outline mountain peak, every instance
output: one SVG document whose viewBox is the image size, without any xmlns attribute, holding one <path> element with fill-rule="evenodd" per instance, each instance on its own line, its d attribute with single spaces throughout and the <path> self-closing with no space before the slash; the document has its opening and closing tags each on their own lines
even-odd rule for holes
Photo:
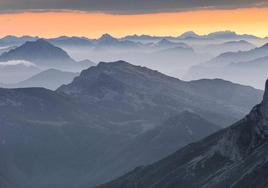
<svg viewBox="0 0 268 188">
<path fill-rule="evenodd" d="M 176 44 L 174 43 L 169 40 L 165 38 L 163 39 L 162 39 L 157 43 L 160 45 L 165 45 Z"/>
<path fill-rule="evenodd" d="M 5 40 L 15 40 L 19 37 L 11 35 L 8 35 L 0 39 Z"/>
<path fill-rule="evenodd" d="M 209 38 L 233 38 L 238 37 L 238 34 L 232 31 L 226 30 L 228 31 L 219 31 L 211 33 L 206 36 Z"/>
<path fill-rule="evenodd" d="M 186 32 L 180 35 L 179 37 L 182 38 L 196 38 L 201 37 L 199 35 L 192 31 L 187 31 L 189 32 Z"/>
<path fill-rule="evenodd" d="M 7 52 L 2 54 L 0 57 L 1 62 L 2 61 L 17 60 L 22 60 L 29 61 L 39 66 L 41 66 L 45 68 L 49 67 L 50 68 L 55 68 L 59 69 L 61 68 L 66 69 L 66 66 L 73 66 L 74 61 L 65 51 L 60 48 L 53 45 L 47 41 L 43 39 L 37 39 L 39 40 L 32 41 L 28 41 L 23 44 L 22 45 Z"/>
<path fill-rule="evenodd" d="M 102 41 L 107 40 L 116 40 L 116 38 L 115 38 L 109 34 L 105 33 L 107 34 L 103 34 L 98 40 Z"/>
</svg>

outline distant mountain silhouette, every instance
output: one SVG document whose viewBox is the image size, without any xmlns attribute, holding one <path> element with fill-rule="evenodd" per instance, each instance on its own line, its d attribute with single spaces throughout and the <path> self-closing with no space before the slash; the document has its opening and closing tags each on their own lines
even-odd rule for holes
<svg viewBox="0 0 268 188">
<path fill-rule="evenodd" d="M 127 36 L 120 39 L 124 40 L 128 40 L 136 42 L 153 42 L 158 41 L 164 39 L 168 39 L 168 37 L 161 37 L 146 35 L 129 35 L 131 36 Z M 172 36 L 171 38 L 173 38 Z"/>
<path fill-rule="evenodd" d="M 201 36 L 192 31 L 187 31 L 189 32 L 186 32 L 180 35 L 179 38 L 182 39 L 196 38 L 200 38 Z"/>
<path fill-rule="evenodd" d="M 6 36 L 0 39 L 0 46 L 17 46 L 21 45 L 26 42 L 31 41 L 39 40 L 38 39 L 38 37 L 26 36 L 19 37 L 10 35 Z"/>
<path fill-rule="evenodd" d="M 190 46 L 185 43 L 179 42 L 173 42 L 166 39 L 164 39 L 160 40 L 157 44 L 156 42 L 156 46 L 161 48 L 162 47 L 166 48 L 169 47 L 167 48 L 176 47 L 187 48 L 191 48 Z"/>
<path fill-rule="evenodd" d="M 120 48 L 124 50 L 127 50 L 124 48 L 135 48 L 139 47 L 139 44 L 135 42 L 127 40 L 122 40 L 122 41 L 108 34 L 104 34 L 98 39 L 94 42 L 94 47 L 98 50 L 104 49 L 104 50 L 108 48 L 109 49 L 113 48 L 116 49 Z"/>
<path fill-rule="evenodd" d="M 28 79 L 15 84 L 7 85 L 6 86 L 6 87 L 13 88 L 17 88 L 36 87 L 42 87 L 53 90 L 56 89 L 61 86 L 61 85 L 70 83 L 75 77 L 79 75 L 79 73 L 65 72 L 58 70 L 54 69 L 51 69 L 43 71 L 42 72 L 35 75 Z"/>
<path fill-rule="evenodd" d="M 71 69 L 77 70 L 81 69 L 79 63 L 78 63 L 69 56 L 65 51 L 60 48 L 53 45 L 43 39 L 38 39 L 37 41 L 27 42 L 25 43 L 21 46 L 4 53 L 0 56 L 0 61 L 20 60 L 24 60 L 29 61 L 44 69 L 49 68 L 56 68 L 66 70 L 73 70 Z"/>
<path fill-rule="evenodd" d="M 268 56 L 268 43 L 262 46 L 248 51 L 230 52 L 225 53 L 221 54 L 207 63 L 208 64 L 218 66 L 223 66 L 227 65 L 231 63 L 237 62 L 254 60 L 254 59 L 266 56 Z"/>
<path fill-rule="evenodd" d="M 225 39 L 232 40 L 236 39 L 237 40 L 257 39 L 258 39 L 258 37 L 251 35 L 245 35 L 247 34 L 241 35 L 236 33 L 232 31 L 223 31 L 213 32 L 206 35 L 199 35 L 193 32 L 194 31 L 184 32 L 181 36 L 178 37 L 181 39 L 201 39 L 218 40 Z"/>
<path fill-rule="evenodd" d="M 261 39 L 253 35 L 249 35 L 245 34 L 241 35 L 236 33 L 232 31 L 223 31 L 213 32 L 206 35 L 199 35 L 192 31 L 188 31 L 188 32 L 183 33 L 179 36 L 178 37 L 164 36 L 163 37 L 159 36 L 141 35 L 133 35 L 122 38 L 124 40 L 128 40 L 142 42 L 154 42 L 158 41 L 162 39 L 166 39 L 174 41 L 175 40 L 187 40 L 185 41 L 194 40 L 250 40 Z"/>
<path fill-rule="evenodd" d="M 230 52 L 224 53 L 216 57 L 209 61 L 196 66 L 193 66 L 184 77 L 186 80 L 208 78 L 220 78 L 247 85 L 250 85 L 259 88 L 263 87 L 263 83 L 266 79 L 266 72 L 268 71 L 268 67 L 266 65 L 268 54 L 268 43 L 262 46 L 248 51 Z M 254 77 L 249 77 L 246 75 L 254 75 Z"/>
<path fill-rule="evenodd" d="M 223 53 L 230 52 L 247 51 L 256 48 L 256 46 L 244 40 L 240 40 L 238 41 L 230 41 L 218 44 L 211 44 L 204 47 L 201 52 L 207 52 L 212 54 L 219 55 Z"/>
<path fill-rule="evenodd" d="M 52 45 L 46 41 L 42 39 L 38 39 L 37 41 L 29 42 L 27 42 L 21 46 L 1 55 L 0 57 L 0 61 L 17 60 L 26 60 L 35 63 L 36 65 L 45 66 L 52 66 L 59 63 L 64 64 L 74 63 L 74 60 L 65 52 L 61 49 Z"/>
<path fill-rule="evenodd" d="M 89 48 L 92 44 L 92 40 L 89 39 L 84 37 L 72 37 L 63 36 L 59 37 L 50 39 L 47 39 L 50 43 L 56 46 L 63 47 L 85 47 L 89 46 Z"/>
</svg>

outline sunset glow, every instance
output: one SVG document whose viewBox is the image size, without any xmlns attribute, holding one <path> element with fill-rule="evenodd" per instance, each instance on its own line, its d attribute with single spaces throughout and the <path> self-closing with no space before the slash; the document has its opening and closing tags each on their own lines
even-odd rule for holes
<svg viewBox="0 0 268 188">
<path fill-rule="evenodd" d="M 204 10 L 184 12 L 135 15 L 116 15 L 101 13 L 75 12 L 31 12 L 3 14 L 0 15 L 0 23 L 1 25 L 0 36 L 11 35 L 31 35 L 45 37 L 55 37 L 60 35 L 75 36 L 84 36 L 92 38 L 99 37 L 104 31 L 118 37 L 133 34 L 167 35 L 176 36 L 188 30 L 192 30 L 200 34 L 205 34 L 211 32 L 223 30 L 231 30 L 241 34 L 245 33 L 263 37 L 268 36 L 268 8 L 249 8 L 245 9 L 225 10 Z"/>
</svg>

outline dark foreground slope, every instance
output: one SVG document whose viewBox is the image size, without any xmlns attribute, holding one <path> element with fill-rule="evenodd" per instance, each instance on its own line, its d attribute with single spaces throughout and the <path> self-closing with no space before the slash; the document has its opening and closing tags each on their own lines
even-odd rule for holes
<svg viewBox="0 0 268 188">
<path fill-rule="evenodd" d="M 201 187 L 212 188 L 223 188 L 227 187 L 242 188 L 240 187 L 250 188 L 254 187 L 259 188 L 264 188 L 268 186 L 267 172 L 268 168 L 268 162 L 267 158 L 268 152 L 268 143 L 267 139 L 268 133 L 268 125 L 267 121 L 268 115 L 268 82 L 266 82 L 266 90 L 262 102 L 253 108 L 251 112 L 244 118 L 230 127 L 220 131 L 206 138 L 199 142 L 194 143 L 187 146 L 166 158 L 149 166 L 140 167 L 129 173 L 99 188 L 170 188 L 178 187 L 197 188 Z"/>
</svg>

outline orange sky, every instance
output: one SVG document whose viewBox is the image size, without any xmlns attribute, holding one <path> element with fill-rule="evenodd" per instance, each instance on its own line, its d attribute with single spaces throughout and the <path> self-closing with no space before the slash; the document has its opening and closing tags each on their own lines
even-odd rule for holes
<svg viewBox="0 0 268 188">
<path fill-rule="evenodd" d="M 70 12 L 33 12 L 4 14 L 0 14 L 0 23 L 1 27 L 0 32 L 0 36 L 11 35 L 31 35 L 45 37 L 53 37 L 61 35 L 74 36 L 86 36 L 94 39 L 104 33 L 109 33 L 117 37 L 132 34 L 170 35 L 176 36 L 188 30 L 192 30 L 200 34 L 204 34 L 215 31 L 224 30 L 232 30 L 242 34 L 246 33 L 263 37 L 268 35 L 268 8 L 248 8 L 246 9 L 224 10 L 211 10 L 171 13 L 165 13 L 138 15 L 115 15 L 100 13 Z"/>
</svg>

